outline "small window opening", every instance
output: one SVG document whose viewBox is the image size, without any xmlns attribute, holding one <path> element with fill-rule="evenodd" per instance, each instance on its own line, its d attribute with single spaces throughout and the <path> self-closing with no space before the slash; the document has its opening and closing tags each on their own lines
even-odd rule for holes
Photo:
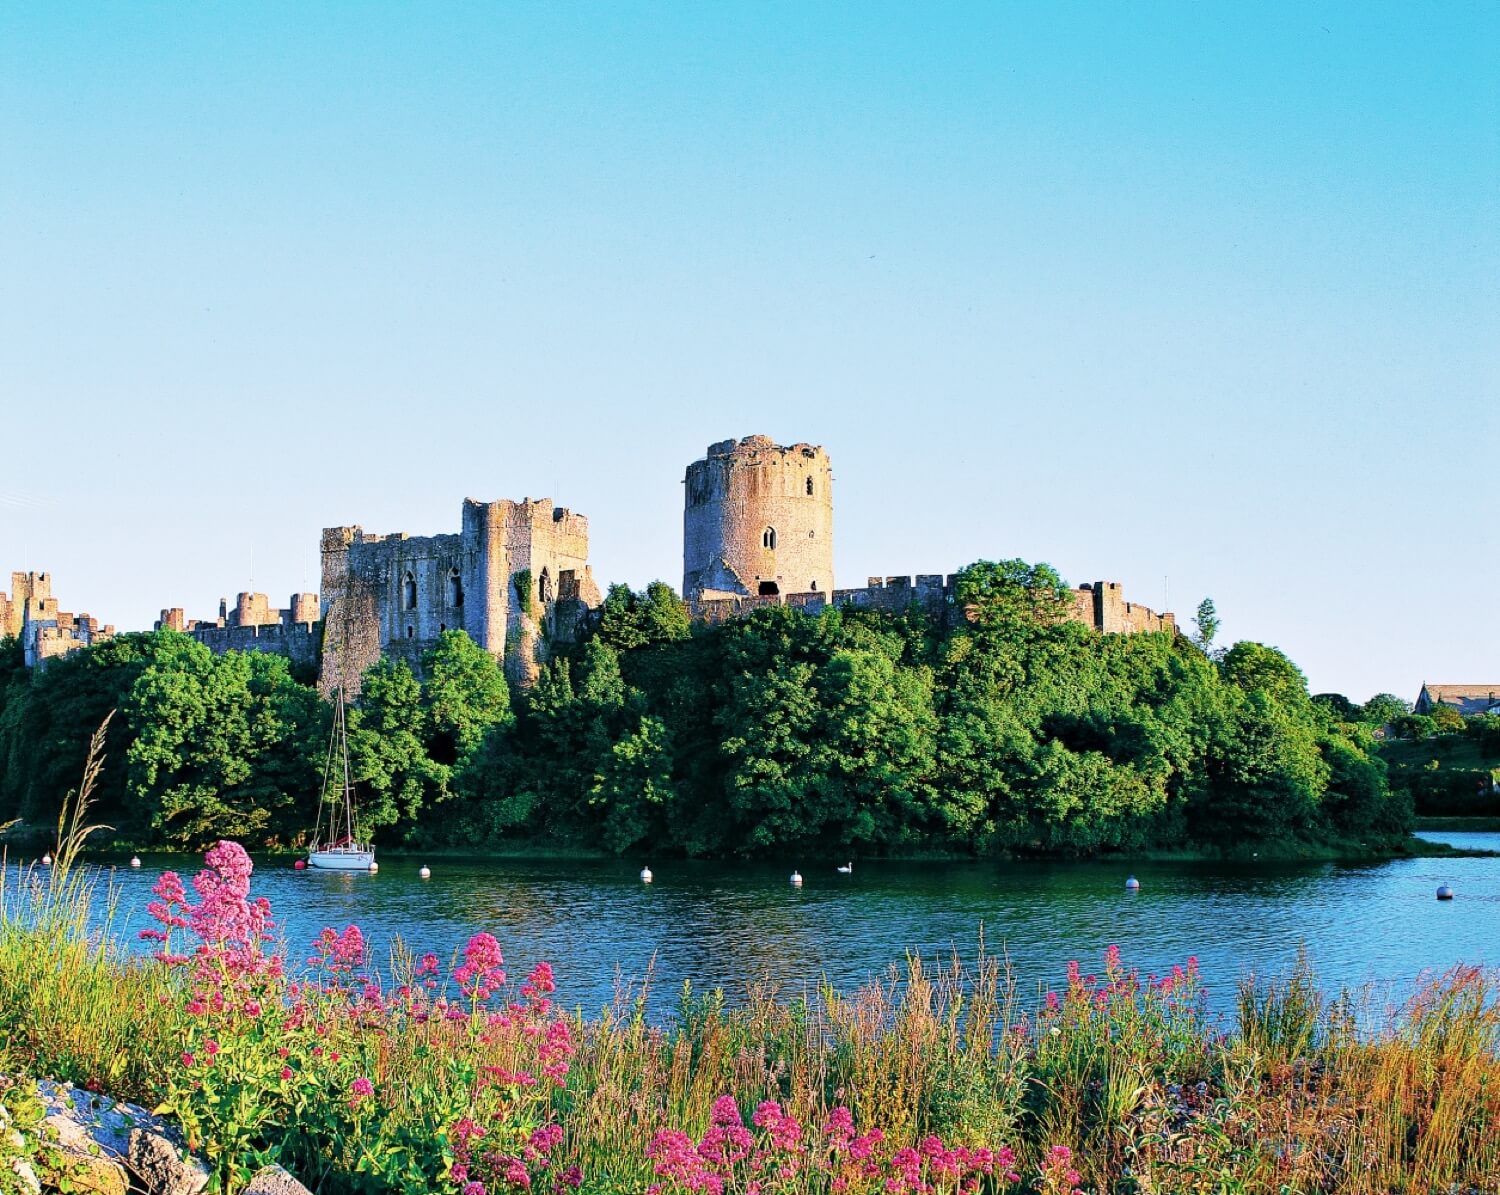
<svg viewBox="0 0 1500 1195">
<path fill-rule="evenodd" d="M 814 483 L 812 477 L 810 476 L 806 478 L 805 485 L 805 491 L 808 496 L 812 496 L 814 493 Z"/>
<path fill-rule="evenodd" d="M 545 567 L 541 573 L 538 582 L 538 593 L 540 601 L 545 604 L 551 602 L 553 598 L 552 583 L 549 571 Z"/>
<path fill-rule="evenodd" d="M 414 577 L 411 572 L 407 570 L 403 583 L 403 604 L 405 609 L 415 609 L 417 605 L 417 591 Z"/>
<path fill-rule="evenodd" d="M 763 547 L 769 549 L 774 549 L 776 546 L 776 533 L 775 528 L 767 527 L 763 533 Z"/>
<path fill-rule="evenodd" d="M 406 637 L 411 640 L 414 636 L 414 626 L 408 625 L 406 629 Z"/>
<path fill-rule="evenodd" d="M 448 577 L 448 605 L 455 607 L 462 607 L 464 603 L 464 594 L 461 575 L 457 568 L 451 568 Z"/>
<path fill-rule="evenodd" d="M 810 591 L 816 592 L 818 588 L 817 581 L 813 579 L 810 583 Z"/>
<path fill-rule="evenodd" d="M 763 581 L 759 583 L 759 596 L 775 596 L 779 594 L 779 589 L 776 582 L 772 581 Z"/>
<path fill-rule="evenodd" d="M 447 629 L 446 623 L 440 623 L 440 633 L 445 633 Z"/>
</svg>

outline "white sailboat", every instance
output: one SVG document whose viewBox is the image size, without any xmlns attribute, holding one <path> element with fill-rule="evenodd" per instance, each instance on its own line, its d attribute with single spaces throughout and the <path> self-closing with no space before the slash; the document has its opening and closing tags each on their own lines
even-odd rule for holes
<svg viewBox="0 0 1500 1195">
<path fill-rule="evenodd" d="M 353 871 L 372 871 L 376 865 L 373 845 L 357 841 L 353 804 L 353 791 L 349 769 L 345 707 L 341 685 L 335 692 L 334 719 L 325 771 L 319 818 L 308 858 L 308 865 L 318 869 Z M 330 790 L 333 782 L 340 786 L 337 797 Z"/>
</svg>

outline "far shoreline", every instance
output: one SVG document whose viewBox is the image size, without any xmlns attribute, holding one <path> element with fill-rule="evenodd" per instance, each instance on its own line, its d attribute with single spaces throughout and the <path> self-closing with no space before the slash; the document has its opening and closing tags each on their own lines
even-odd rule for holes
<svg viewBox="0 0 1500 1195">
<path fill-rule="evenodd" d="M 984 856 L 955 852 L 894 853 L 862 857 L 870 867 L 883 863 L 986 864 L 1080 864 L 1113 865 L 1177 863 L 1273 864 L 1318 863 L 1368 864 L 1418 858 L 1500 858 L 1500 850 L 1455 846 L 1424 835 L 1446 832 L 1481 833 L 1500 832 L 1500 818 L 1421 818 L 1413 832 L 1398 848 L 1366 848 L 1354 843 L 1317 844 L 1271 841 L 1230 850 L 1158 847 L 1114 854 L 1081 855 L 1045 852 L 1013 852 Z M 802 853 L 791 849 L 773 858 L 634 853 L 626 857 L 599 851 L 533 842 L 518 842 L 513 845 L 479 850 L 450 847 L 425 848 L 403 845 L 378 848 L 380 859 L 417 863 L 434 860 L 475 863 L 518 862 L 614 862 L 633 867 L 642 860 L 670 859 L 691 863 L 731 862 L 738 864 L 774 866 L 793 863 L 817 850 L 827 855 L 827 849 L 815 846 Z M 97 864 L 126 863 L 133 855 L 197 861 L 202 853 L 125 843 L 88 851 L 84 858 Z M 305 848 L 268 847 L 252 849 L 252 857 L 269 863 L 290 862 L 306 855 Z M 4 848 L 12 861 L 25 864 L 13 843 Z M 19 848 L 27 854 L 42 848 L 34 844 Z"/>
</svg>

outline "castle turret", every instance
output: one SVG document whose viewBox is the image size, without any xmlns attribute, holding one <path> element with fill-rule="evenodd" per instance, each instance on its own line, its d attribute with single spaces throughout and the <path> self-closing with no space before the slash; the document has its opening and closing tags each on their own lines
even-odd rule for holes
<svg viewBox="0 0 1500 1195">
<path fill-rule="evenodd" d="M 833 516 L 830 459 L 821 447 L 805 444 L 779 446 L 763 435 L 711 444 L 705 458 L 689 465 L 685 477 L 683 596 L 690 601 L 741 596 L 769 596 L 833 591 Z"/>
</svg>

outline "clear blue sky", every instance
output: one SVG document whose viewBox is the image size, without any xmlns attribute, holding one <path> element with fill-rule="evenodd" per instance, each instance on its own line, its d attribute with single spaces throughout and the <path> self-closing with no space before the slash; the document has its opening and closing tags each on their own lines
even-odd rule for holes
<svg viewBox="0 0 1500 1195">
<path fill-rule="evenodd" d="M 141 629 L 169 604 L 211 617 L 222 593 L 316 589 L 318 529 L 341 522 L 421 534 L 456 529 L 462 497 L 549 496 L 590 516 L 599 579 L 680 583 L 681 472 L 712 440 L 757 432 L 825 444 L 835 461 L 837 576 L 948 571 L 977 557 L 1047 559 L 1071 580 L 1121 579 L 1131 598 L 1187 614 L 1206 593 L 1218 602 L 1225 636 L 1277 644 L 1304 667 L 1315 690 L 1414 695 L 1420 681 L 1500 681 L 1500 412 L 1500 4 L 782 4 L 738 5 L 7 4 L 0 11 L 0 567 L 51 569 L 63 605 Z"/>
</svg>

